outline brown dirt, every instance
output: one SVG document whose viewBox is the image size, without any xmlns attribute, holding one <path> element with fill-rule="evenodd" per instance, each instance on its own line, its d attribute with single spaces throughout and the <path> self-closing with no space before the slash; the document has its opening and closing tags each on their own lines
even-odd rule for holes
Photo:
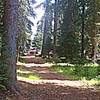
<svg viewBox="0 0 100 100">
<path fill-rule="evenodd" d="M 40 64 L 44 64 L 45 62 L 41 57 L 29 56 L 21 56 L 20 59 L 21 60 L 25 62 L 26 63 L 31 63 Z"/>
<path fill-rule="evenodd" d="M 81 81 L 73 81 L 69 79 L 69 78 L 59 74 L 51 70 L 50 67 L 33 66 L 27 67 L 26 65 L 25 70 L 31 71 L 37 74 L 41 77 L 41 80 L 33 81 L 26 81 L 28 80 L 20 81 L 19 83 L 23 94 L 26 99 L 24 100 L 100 100 L 100 91 L 98 90 L 93 89 L 95 88 L 88 88 L 85 83 L 84 83 Z"/>
<path fill-rule="evenodd" d="M 0 100 L 4 100 L 6 96 L 6 93 L 0 93 Z"/>
<path fill-rule="evenodd" d="M 66 86 L 63 86 L 52 84 L 47 83 L 49 84 L 44 83 L 46 84 L 31 84 L 24 82 L 20 82 L 20 83 L 23 93 L 27 99 L 25 100 L 100 100 L 100 91 L 97 91 L 93 89 L 89 88 L 78 88 Z"/>
<path fill-rule="evenodd" d="M 66 77 L 55 72 L 50 69 L 50 67 L 31 66 L 30 67 L 24 66 L 25 70 L 33 72 L 37 74 L 41 77 L 41 80 L 33 81 L 23 80 L 19 80 L 19 82 L 18 82 L 21 92 L 21 98 L 17 96 L 9 96 L 9 99 L 5 99 L 8 100 L 100 100 L 100 90 L 96 90 L 95 88 L 90 88 L 86 86 L 86 84 L 80 81 L 73 81 Z M 0 99 L 1 100 L 6 100 L 4 99 Z"/>
</svg>

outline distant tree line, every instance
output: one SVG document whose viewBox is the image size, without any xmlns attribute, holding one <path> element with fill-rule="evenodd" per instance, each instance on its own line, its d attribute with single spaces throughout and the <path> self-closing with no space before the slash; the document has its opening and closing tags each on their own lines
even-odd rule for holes
<svg viewBox="0 0 100 100">
<path fill-rule="evenodd" d="M 44 4 L 45 6 L 45 14 L 43 18 L 42 17 L 42 21 L 41 25 L 42 27 L 41 29 L 39 26 L 39 31 L 36 32 L 41 32 L 44 34 L 43 36 L 42 53 L 43 57 L 44 56 L 49 54 L 50 50 L 53 50 L 54 55 L 58 56 L 59 57 L 63 56 L 67 58 L 66 59 L 71 61 L 78 58 L 92 59 L 93 62 L 97 61 L 96 60 L 97 53 L 99 53 L 100 51 L 100 40 L 99 42 L 100 36 L 100 31 L 99 33 L 100 27 L 100 5 L 100 1 L 98 0 L 55 0 L 54 4 L 53 2 L 52 4 L 52 0 L 46 0 Z M 43 30 L 41 31 L 40 30 L 40 29 Z"/>
</svg>

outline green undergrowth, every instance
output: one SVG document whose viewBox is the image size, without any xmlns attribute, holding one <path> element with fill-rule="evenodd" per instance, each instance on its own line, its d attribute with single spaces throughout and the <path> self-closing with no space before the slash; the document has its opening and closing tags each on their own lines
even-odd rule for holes
<svg viewBox="0 0 100 100">
<path fill-rule="evenodd" d="M 40 76 L 35 73 L 31 72 L 33 71 L 28 71 L 25 69 L 24 68 L 23 66 L 17 69 L 17 77 L 20 77 L 21 79 L 32 80 L 40 80 Z"/>
<path fill-rule="evenodd" d="M 88 82 L 88 84 L 93 85 L 97 85 L 95 84 L 99 85 L 100 83 L 100 66 L 90 65 L 91 66 L 87 65 L 88 66 L 84 65 L 80 65 L 70 66 L 65 66 L 55 65 L 51 67 L 53 68 L 52 69 L 57 72 L 64 75 L 64 76 L 68 77 L 72 80 L 84 80 Z"/>
<path fill-rule="evenodd" d="M 0 69 L 3 69 L 1 70 L 0 71 L 0 92 L 3 91 L 7 90 L 5 84 L 4 86 L 4 81 L 7 81 L 7 74 L 4 74 L 4 69 L 5 69 L 1 61 L 1 58 L 0 60 Z"/>
<path fill-rule="evenodd" d="M 7 79 L 5 76 L 1 75 L 0 76 L 0 91 L 2 91 L 6 90 L 6 86 L 2 83 L 4 80 L 8 80 Z"/>
</svg>

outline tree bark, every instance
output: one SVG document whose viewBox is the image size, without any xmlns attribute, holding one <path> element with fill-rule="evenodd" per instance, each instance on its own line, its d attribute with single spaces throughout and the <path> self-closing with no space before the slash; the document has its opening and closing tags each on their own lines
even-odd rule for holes
<svg viewBox="0 0 100 100">
<path fill-rule="evenodd" d="M 82 25 L 81 38 L 81 56 L 83 59 L 84 55 L 84 39 L 85 27 L 85 2 L 86 1 L 82 0 Z"/>
<path fill-rule="evenodd" d="M 97 53 L 97 44 L 96 33 L 94 29 L 92 39 L 92 57 L 93 63 L 96 63 L 97 59 L 96 55 Z"/>
<path fill-rule="evenodd" d="M 45 57 L 47 53 L 46 46 L 46 42 L 48 30 L 48 8 L 49 0 L 46 0 L 46 8 L 45 13 L 44 26 L 44 32 L 43 37 L 42 50 L 41 54 L 44 58 Z"/>
<path fill-rule="evenodd" d="M 17 81 L 16 74 L 16 42 L 17 26 L 17 22 L 18 6 L 18 0 L 4 0 L 4 20 L 3 18 L 4 26 L 4 32 L 2 36 L 2 41 L 3 43 L 2 48 L 2 52 L 3 68 L 4 74 L 6 74 L 7 78 L 7 79 L 4 83 L 8 89 L 11 89 L 15 87 L 16 85 L 16 79 Z"/>
<path fill-rule="evenodd" d="M 57 36 L 57 14 L 58 16 L 57 11 L 57 6 L 58 0 L 55 0 L 55 4 L 54 13 L 54 50 L 53 51 L 55 56 L 56 54 L 56 46 L 57 42 L 56 44 Z"/>
</svg>

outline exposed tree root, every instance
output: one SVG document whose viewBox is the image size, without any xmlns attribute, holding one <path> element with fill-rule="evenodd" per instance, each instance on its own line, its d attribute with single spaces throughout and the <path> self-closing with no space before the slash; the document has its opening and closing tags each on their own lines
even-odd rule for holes
<svg viewBox="0 0 100 100">
<path fill-rule="evenodd" d="M 15 85 L 10 87 L 9 92 L 10 90 L 10 94 L 7 98 L 9 97 L 11 100 L 16 100 L 13 98 L 17 98 L 19 100 L 26 100 L 24 96 L 23 97 L 23 93 L 22 93 L 20 88 L 19 88 L 18 84 Z"/>
</svg>

